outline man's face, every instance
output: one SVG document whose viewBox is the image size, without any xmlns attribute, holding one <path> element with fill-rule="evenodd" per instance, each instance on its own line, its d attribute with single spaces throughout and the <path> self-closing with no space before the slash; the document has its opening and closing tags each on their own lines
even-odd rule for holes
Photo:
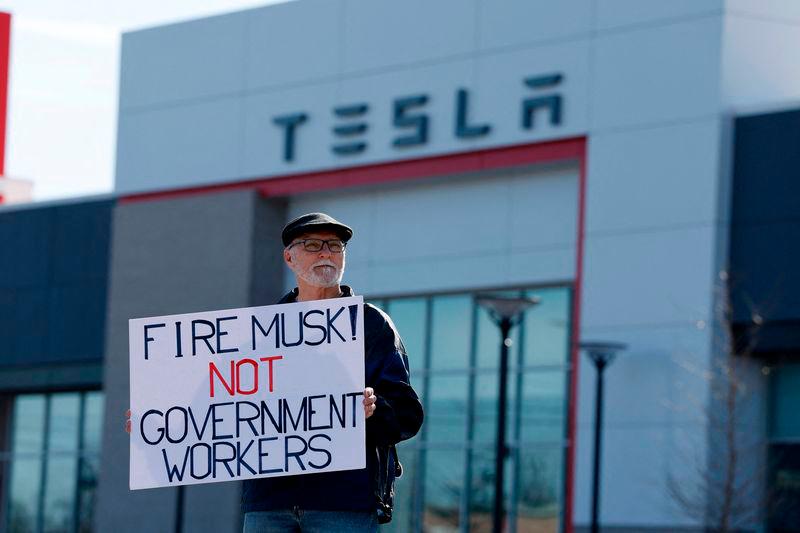
<svg viewBox="0 0 800 533">
<path fill-rule="evenodd" d="M 307 239 L 340 240 L 338 236 L 332 232 L 322 231 L 321 232 L 307 233 L 295 238 L 289 246 L 284 251 L 284 260 L 297 277 L 312 286 L 328 288 L 338 285 L 341 281 L 345 264 L 345 251 L 338 253 L 331 253 L 326 243 L 318 252 L 307 252 L 302 243 L 291 245 Z"/>
</svg>

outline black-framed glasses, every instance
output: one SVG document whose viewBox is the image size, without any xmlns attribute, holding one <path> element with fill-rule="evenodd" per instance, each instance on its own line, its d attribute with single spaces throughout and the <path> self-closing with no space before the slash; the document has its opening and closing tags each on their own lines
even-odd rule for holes
<svg viewBox="0 0 800 533">
<path fill-rule="evenodd" d="M 326 240 L 311 238 L 297 241 L 288 246 L 287 249 L 290 249 L 296 245 L 302 244 L 305 251 L 310 252 L 319 252 L 326 243 L 330 253 L 342 253 L 346 246 L 346 242 L 339 239 L 332 239 Z"/>
</svg>

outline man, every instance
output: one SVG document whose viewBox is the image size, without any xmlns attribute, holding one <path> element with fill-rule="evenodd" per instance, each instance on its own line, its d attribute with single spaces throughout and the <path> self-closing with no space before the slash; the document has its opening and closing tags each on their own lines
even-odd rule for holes
<svg viewBox="0 0 800 533">
<path fill-rule="evenodd" d="M 242 504 L 245 515 L 244 533 L 291 531 L 314 532 L 347 531 L 352 532 L 377 531 L 378 481 L 378 449 L 415 436 L 423 420 L 422 408 L 415 391 L 410 387 L 408 364 L 403 343 L 390 318 L 374 306 L 365 303 L 364 318 L 366 387 L 363 401 L 366 419 L 367 465 L 366 469 L 248 480 L 244 481 Z M 345 263 L 345 248 L 353 233 L 349 227 L 322 213 L 311 213 L 295 218 L 285 226 L 282 233 L 284 261 L 295 274 L 297 287 L 283 297 L 278 303 L 326 299 L 353 295 L 352 288 L 341 284 Z"/>
<path fill-rule="evenodd" d="M 390 318 L 384 312 L 369 304 L 364 305 L 365 378 L 366 386 L 363 402 L 366 421 L 366 469 L 246 480 L 243 487 L 242 507 L 245 514 L 244 533 L 289 532 L 373 532 L 377 530 L 377 510 L 381 503 L 378 496 L 382 480 L 378 469 L 379 457 L 386 459 L 386 447 L 412 437 L 418 432 L 423 420 L 423 412 L 418 397 L 410 385 L 408 364 L 404 345 Z M 278 303 L 326 299 L 353 295 L 352 288 L 340 284 L 345 266 L 345 248 L 353 233 L 349 227 L 322 213 L 311 213 L 295 218 L 285 226 L 282 233 L 284 261 L 295 274 L 297 287 L 280 299 Z M 130 432 L 130 410 L 126 414 L 126 431 Z"/>
</svg>

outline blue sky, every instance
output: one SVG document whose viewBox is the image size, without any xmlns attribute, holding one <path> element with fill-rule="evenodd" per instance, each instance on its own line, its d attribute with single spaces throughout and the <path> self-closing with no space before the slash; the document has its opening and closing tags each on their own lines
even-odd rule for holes
<svg viewBox="0 0 800 533">
<path fill-rule="evenodd" d="M 110 192 L 113 188 L 120 39 L 122 32 L 167 23 L 274 3 L 275 0 L 83 0 L 0 0 L 0 10 L 12 14 L 12 30 L 6 170 L 7 176 L 32 180 L 34 200 L 45 200 Z"/>
</svg>

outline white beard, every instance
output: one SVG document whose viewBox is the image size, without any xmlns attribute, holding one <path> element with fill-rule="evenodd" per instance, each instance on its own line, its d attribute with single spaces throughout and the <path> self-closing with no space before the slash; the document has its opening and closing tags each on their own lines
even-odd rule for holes
<svg viewBox="0 0 800 533">
<path fill-rule="evenodd" d="M 322 259 L 312 264 L 308 269 L 304 270 L 297 268 L 292 268 L 294 273 L 308 284 L 315 287 L 328 288 L 339 285 L 343 276 L 344 266 L 344 257 L 342 263 L 342 267 L 340 270 L 331 260 Z M 322 265 L 328 265 L 323 267 Z"/>
</svg>

